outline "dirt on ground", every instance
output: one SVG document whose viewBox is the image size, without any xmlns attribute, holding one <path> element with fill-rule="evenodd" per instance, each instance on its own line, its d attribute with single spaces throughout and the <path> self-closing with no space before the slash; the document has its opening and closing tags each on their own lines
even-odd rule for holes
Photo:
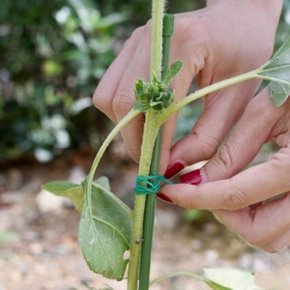
<svg viewBox="0 0 290 290">
<path fill-rule="evenodd" d="M 41 189 L 41 184 L 49 180 L 62 179 L 67 179 L 78 182 L 82 180 L 88 167 L 88 163 L 73 160 L 74 162 L 61 161 L 46 165 L 41 165 L 36 163 L 16 164 L 2 166 L 0 173 L 0 290 L 61 290 L 76 289 L 80 290 L 95 289 L 105 289 L 109 286 L 117 290 L 125 290 L 126 281 L 120 282 L 107 280 L 91 272 L 87 267 L 82 257 L 78 242 L 78 229 L 79 215 L 73 208 L 69 202 L 54 197 Z M 290 289 L 290 259 L 289 250 L 274 254 L 269 254 L 257 249 L 252 248 L 213 219 L 208 212 L 203 217 L 193 222 L 184 217 L 184 210 L 174 206 L 158 202 L 156 214 L 156 221 L 152 262 L 152 279 L 170 272 L 182 271 L 201 272 L 204 267 L 236 267 L 255 272 L 257 284 L 265 289 L 279 289 L 286 290 Z M 111 159 L 103 169 L 98 173 L 107 175 L 111 179 L 113 190 L 126 202 L 132 205 L 132 191 L 136 174 L 136 165 L 128 163 L 112 163 Z M 173 278 L 151 288 L 155 290 L 177 290 L 208 289 L 205 285 L 191 278 Z"/>
</svg>

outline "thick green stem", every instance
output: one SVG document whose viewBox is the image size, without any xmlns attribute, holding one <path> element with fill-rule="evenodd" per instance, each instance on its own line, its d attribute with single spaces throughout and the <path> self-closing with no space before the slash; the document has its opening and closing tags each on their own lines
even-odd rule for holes
<svg viewBox="0 0 290 290">
<path fill-rule="evenodd" d="M 134 221 L 132 239 L 130 249 L 129 271 L 128 276 L 128 290 L 134 290 L 138 289 L 139 269 L 139 265 L 140 255 L 143 237 L 143 228 L 145 205 L 146 199 L 146 195 L 136 195 L 135 199 L 134 214 L 133 219 Z M 149 175 L 151 162 L 155 141 L 158 134 L 159 128 L 159 120 L 157 114 L 151 110 L 146 112 L 146 118 L 144 130 L 139 169 L 138 175 L 143 176 Z"/>
<path fill-rule="evenodd" d="M 156 202 L 156 198 L 155 194 L 151 194 L 146 196 L 145 212 L 144 216 L 143 235 L 144 240 L 142 246 L 140 267 L 139 290 L 148 290 L 150 282 L 150 274 L 152 243 L 154 226 L 155 208 Z M 162 44 L 163 48 L 162 57 L 162 79 L 167 71 L 169 61 L 170 43 L 171 37 L 173 33 L 174 27 L 174 15 L 165 14 L 163 21 L 163 37 Z M 160 128 L 157 139 L 155 145 L 151 164 L 150 175 L 159 175 L 159 165 L 161 145 L 162 128 Z"/>
<path fill-rule="evenodd" d="M 143 228 L 145 205 L 146 199 L 145 195 L 138 195 L 135 199 L 133 228 L 132 239 L 130 249 L 130 254 L 128 278 L 128 290 L 138 290 L 139 270 L 141 247 L 143 236 Z M 152 5 L 151 49 L 150 60 L 151 61 L 150 74 L 151 80 L 154 76 L 159 80 L 161 79 L 162 59 L 162 41 L 163 19 L 165 0 L 153 0 Z M 143 140 L 138 174 L 142 176 L 149 175 L 153 151 L 156 138 L 160 127 L 159 116 L 157 113 L 152 110 L 147 110 L 143 135 Z"/>
<path fill-rule="evenodd" d="M 161 80 L 162 63 L 162 40 L 163 22 L 164 8 L 165 4 L 165 0 L 153 0 L 152 3 L 152 20 L 151 49 L 150 60 L 151 80 L 153 76 L 154 75 L 157 79 Z"/>
</svg>

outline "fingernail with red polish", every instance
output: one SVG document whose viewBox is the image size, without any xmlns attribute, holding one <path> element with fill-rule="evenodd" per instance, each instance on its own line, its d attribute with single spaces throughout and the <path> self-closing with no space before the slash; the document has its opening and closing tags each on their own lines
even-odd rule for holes
<svg viewBox="0 0 290 290">
<path fill-rule="evenodd" d="M 192 171 L 191 171 L 181 176 L 180 175 L 180 180 L 182 183 L 186 183 L 194 185 L 196 185 L 200 184 L 203 180 L 202 174 L 200 169 Z"/>
<path fill-rule="evenodd" d="M 168 179 L 174 176 L 179 172 L 185 167 L 183 163 L 179 161 L 174 162 L 173 164 L 169 165 L 166 171 L 164 176 Z"/>
<path fill-rule="evenodd" d="M 160 192 L 160 193 L 157 194 L 157 197 L 163 201 L 165 201 L 165 202 L 173 204 L 173 202 L 169 197 L 164 194 Z"/>
</svg>

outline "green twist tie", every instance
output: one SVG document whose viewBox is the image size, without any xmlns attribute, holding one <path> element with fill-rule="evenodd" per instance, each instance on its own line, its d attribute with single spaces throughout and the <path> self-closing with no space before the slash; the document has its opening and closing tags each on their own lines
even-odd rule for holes
<svg viewBox="0 0 290 290">
<path fill-rule="evenodd" d="M 162 185 L 162 183 L 173 184 L 170 180 L 166 179 L 163 175 L 151 175 L 149 176 L 138 176 L 136 180 L 135 189 L 135 193 L 138 195 L 145 195 L 154 194 L 158 193 Z"/>
</svg>

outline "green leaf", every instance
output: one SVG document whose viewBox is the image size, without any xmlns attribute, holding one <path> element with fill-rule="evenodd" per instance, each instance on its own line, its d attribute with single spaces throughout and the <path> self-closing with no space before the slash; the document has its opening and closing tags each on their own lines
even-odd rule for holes
<svg viewBox="0 0 290 290">
<path fill-rule="evenodd" d="M 205 279 L 203 280 L 211 289 L 216 290 L 236 290 L 234 289 L 230 289 L 232 288 L 225 287 L 221 285 Z"/>
<path fill-rule="evenodd" d="M 276 106 L 280 106 L 284 104 L 290 94 L 290 36 L 280 48 L 274 55 L 269 62 L 268 62 L 263 66 L 261 71 L 257 74 L 265 80 L 269 81 L 269 85 L 268 85 L 271 97 L 273 101 Z"/>
<path fill-rule="evenodd" d="M 258 287 L 255 283 L 253 274 L 246 271 L 230 268 L 208 268 L 204 270 L 204 282 L 208 284 L 212 289 L 217 290 L 260 290 L 263 288 Z"/>
<path fill-rule="evenodd" d="M 279 107 L 280 106 L 284 104 L 287 100 L 289 95 L 290 95 L 290 81 L 289 84 L 284 84 L 276 82 L 271 82 L 269 85 L 269 89 L 271 97 L 275 105 Z"/>
<path fill-rule="evenodd" d="M 163 84 L 164 82 L 167 86 L 168 85 L 181 69 L 183 65 L 183 62 L 179 61 L 176 61 L 168 68 L 163 79 Z"/>
<path fill-rule="evenodd" d="M 123 202 L 107 189 L 103 186 L 105 178 L 93 183 L 91 197 L 87 192 L 86 183 L 84 183 L 85 195 L 83 209 L 79 229 L 79 239 L 83 255 L 90 269 L 96 273 L 100 274 L 107 278 L 119 280 L 122 279 L 128 261 L 124 257 L 124 253 L 129 250 L 132 222 L 132 212 Z"/>
<path fill-rule="evenodd" d="M 255 95 L 256 96 L 261 92 L 267 87 L 268 87 L 268 86 L 270 82 L 269 80 L 263 80 L 260 86 L 256 92 Z"/>
<path fill-rule="evenodd" d="M 80 185 L 65 181 L 53 181 L 43 185 L 42 188 L 58 196 L 66 197 L 70 199 L 78 212 L 82 211 L 83 202 L 83 198 L 84 192 L 82 186 Z"/>
<path fill-rule="evenodd" d="M 51 181 L 53 182 L 49 182 L 43 185 L 42 188 L 56 195 L 62 195 L 62 192 L 66 191 L 66 190 L 80 186 L 80 185 L 65 181 Z"/>
<path fill-rule="evenodd" d="M 110 192 L 111 190 L 111 189 L 110 185 L 109 180 L 106 176 L 103 176 L 98 178 L 93 182 L 99 185 L 100 186 L 105 189 L 105 190 Z"/>
</svg>

